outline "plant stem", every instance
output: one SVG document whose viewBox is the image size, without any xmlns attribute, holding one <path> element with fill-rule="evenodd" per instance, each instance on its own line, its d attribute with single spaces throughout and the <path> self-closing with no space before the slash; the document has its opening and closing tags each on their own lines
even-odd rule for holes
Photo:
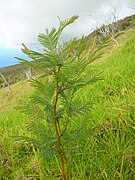
<svg viewBox="0 0 135 180">
<path fill-rule="evenodd" d="M 54 72 L 56 81 L 56 92 L 54 104 L 53 111 L 53 121 L 56 134 L 58 145 L 58 152 L 60 159 L 60 164 L 62 179 L 65 180 L 66 180 L 64 165 L 64 162 L 62 149 L 62 145 L 60 133 L 60 129 L 59 125 L 57 121 L 58 121 L 57 118 L 57 111 L 56 113 L 57 108 L 57 104 L 59 93 L 59 89 L 58 78 L 56 72 Z M 58 72 L 60 69 L 59 67 Z"/>
</svg>

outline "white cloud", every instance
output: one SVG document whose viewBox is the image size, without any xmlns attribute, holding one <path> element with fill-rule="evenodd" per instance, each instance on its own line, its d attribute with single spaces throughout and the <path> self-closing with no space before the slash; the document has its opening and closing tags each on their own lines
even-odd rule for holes
<svg viewBox="0 0 135 180">
<path fill-rule="evenodd" d="M 103 7 L 107 7 L 107 3 L 109 4 L 109 0 L 82 0 L 84 1 L 78 0 L 23 0 L 0 0 L 0 46 L 20 48 L 22 42 L 27 44 L 33 46 L 37 44 L 36 38 L 39 32 L 43 32 L 44 28 L 50 28 L 53 26 L 57 26 L 58 24 L 57 16 L 59 16 L 63 19 L 67 18 L 77 13 L 80 17 L 78 21 L 73 25 L 72 25 L 64 32 L 63 39 L 74 36 L 86 35 L 89 33 L 92 26 L 91 24 L 90 15 L 93 14 L 93 15 Z M 124 5 L 126 10 L 128 9 L 125 7 L 132 7 L 135 6 L 134 0 L 127 0 Z M 128 13 L 129 15 L 133 9 L 129 8 Z M 122 13 L 126 16 L 126 12 Z M 119 0 L 120 2 L 124 2 L 121 0 Z M 119 2 L 117 0 L 114 2 Z"/>
</svg>

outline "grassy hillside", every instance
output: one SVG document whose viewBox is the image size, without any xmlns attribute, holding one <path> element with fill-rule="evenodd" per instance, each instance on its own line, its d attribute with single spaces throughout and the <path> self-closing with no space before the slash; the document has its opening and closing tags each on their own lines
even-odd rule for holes
<svg viewBox="0 0 135 180">
<path fill-rule="evenodd" d="M 15 65 L 3 68 L 0 68 L 0 73 L 2 73 L 8 82 L 10 84 L 14 84 L 20 81 L 27 79 L 25 72 L 28 68 L 26 65 L 18 64 L 16 65 Z M 130 16 L 118 21 L 117 24 L 117 30 L 120 34 L 125 31 L 130 30 L 134 28 L 135 28 L 135 15 L 131 15 L 133 16 Z M 86 41 L 91 42 L 93 38 L 93 37 L 97 36 L 101 36 L 100 38 L 102 39 L 102 34 L 99 33 L 97 28 L 97 30 L 93 31 L 90 35 L 86 36 L 85 39 Z M 3 80 L 1 76 L 0 77 L 0 88 L 5 87 L 6 87 L 6 85 Z M 33 75 L 36 75 L 34 74 L 36 73 L 32 72 Z M 114 22 L 113 24 L 115 24 Z M 112 47 L 111 49 L 113 49 Z"/>
<path fill-rule="evenodd" d="M 24 71 L 27 67 L 23 65 L 19 64 L 18 65 L 8 66 L 10 67 L 1 68 L 0 71 L 4 76 L 8 82 L 9 84 L 13 84 L 19 81 L 26 79 L 26 75 L 25 75 Z M 0 88 L 4 87 L 6 86 L 4 81 L 0 75 Z"/>
<path fill-rule="evenodd" d="M 86 115 L 82 118 L 78 119 L 74 119 L 74 126 L 79 125 L 80 129 L 79 130 L 83 140 L 78 143 L 79 149 L 73 157 L 71 157 L 71 164 L 72 180 L 84 180 L 88 179 L 95 180 L 100 180 L 104 179 L 112 180 L 116 179 L 121 180 L 132 180 L 135 176 L 135 148 L 134 144 L 135 134 L 134 132 L 135 128 L 135 63 L 135 29 L 130 29 L 118 37 L 119 46 L 114 45 L 108 49 L 103 60 L 99 62 L 91 64 L 91 69 L 100 72 L 103 80 L 93 85 L 86 88 L 83 95 L 90 98 L 94 103 L 94 109 L 90 115 Z M 7 88 L 2 88 L 0 91 L 0 149 L 0 176 L 2 180 L 11 179 L 15 179 L 19 180 L 24 179 L 45 179 L 49 180 L 54 179 L 59 179 L 59 171 L 56 164 L 57 158 L 53 158 L 49 161 L 44 161 L 45 175 L 42 172 L 42 167 L 38 160 L 38 152 L 34 150 L 32 144 L 29 144 L 15 140 L 14 136 L 23 135 L 27 135 L 26 125 L 28 121 L 28 117 L 16 110 L 17 104 L 17 100 L 31 93 L 31 88 L 28 82 L 24 81 L 25 82 L 20 82 L 12 86 L 14 92 L 10 93 L 6 92 Z M 83 136 L 84 130 L 88 132 L 86 137 Z M 86 127 L 85 129 L 81 128 L 82 127 Z M 80 97 L 83 94 L 79 94 Z"/>
</svg>

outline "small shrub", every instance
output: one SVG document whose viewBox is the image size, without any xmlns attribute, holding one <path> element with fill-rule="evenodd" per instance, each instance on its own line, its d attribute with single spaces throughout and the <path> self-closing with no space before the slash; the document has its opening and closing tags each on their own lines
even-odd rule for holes
<svg viewBox="0 0 135 180">
<path fill-rule="evenodd" d="M 96 60 L 102 56 L 102 49 L 107 46 L 108 38 L 104 39 L 103 43 L 97 46 L 94 42 L 90 45 L 85 42 L 84 36 L 79 40 L 75 39 L 60 45 L 59 40 L 60 36 L 64 28 L 75 21 L 79 17 L 75 15 L 68 19 L 63 21 L 60 20 L 60 25 L 57 31 L 54 27 L 50 32 L 47 28 L 46 30 L 46 34 L 39 34 L 38 39 L 42 46 L 43 44 L 43 49 L 42 53 L 34 51 L 29 49 L 23 44 L 22 51 L 33 61 L 29 61 L 19 58 L 18 59 L 24 64 L 26 64 L 39 71 L 40 73 L 36 79 L 29 80 L 36 91 L 30 98 L 22 103 L 21 110 L 27 114 L 28 114 L 30 120 L 26 128 L 31 132 L 32 136 L 30 137 L 20 137 L 20 139 L 25 140 L 30 143 L 31 143 L 39 150 L 33 152 L 40 157 L 42 163 L 44 158 L 48 160 L 53 155 L 54 159 L 59 157 L 60 169 L 59 173 L 59 165 L 58 166 L 57 177 L 61 177 L 66 180 L 70 178 L 70 168 L 69 155 L 77 149 L 77 142 L 79 138 L 79 133 L 81 136 L 80 127 L 74 128 L 70 131 L 68 129 L 71 124 L 73 124 L 73 119 L 77 117 L 81 117 L 85 114 L 90 113 L 91 109 L 91 102 L 88 97 L 83 97 L 83 92 L 86 86 L 88 86 L 100 79 L 97 74 L 92 72 L 92 75 L 86 73 L 89 69 L 89 64 Z M 53 169 L 49 174 L 54 174 Z M 78 96 L 78 94 L 82 94 L 82 96 Z M 43 170 L 46 174 L 48 173 L 44 170 Z"/>
</svg>

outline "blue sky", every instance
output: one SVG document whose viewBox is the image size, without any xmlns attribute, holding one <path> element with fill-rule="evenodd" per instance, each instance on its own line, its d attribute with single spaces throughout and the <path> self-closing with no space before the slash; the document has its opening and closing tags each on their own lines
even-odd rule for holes
<svg viewBox="0 0 135 180">
<path fill-rule="evenodd" d="M 58 26 L 58 22 L 57 15 L 62 19 L 68 18 L 75 14 L 79 14 L 79 19 L 72 25 L 64 31 L 63 35 L 63 39 L 67 40 L 73 37 L 80 37 L 83 35 L 88 35 L 91 31 L 95 24 L 95 19 L 98 20 L 98 25 L 105 22 L 109 22 L 109 20 L 113 12 L 112 10 L 115 9 L 119 19 L 120 19 L 131 14 L 135 14 L 135 0 L 82 0 L 56 0 L 11 0 L 1 0 L 0 5 L 0 67 L 12 65 L 19 62 L 14 58 L 15 56 L 23 58 L 24 55 L 21 52 L 21 45 L 22 43 L 26 44 L 29 48 L 34 47 L 39 50 L 39 46 L 37 40 L 37 35 L 43 32 L 45 28 L 50 28 Z M 99 21 L 102 19 L 102 22 Z"/>
<path fill-rule="evenodd" d="M 8 48 L 4 47 L 6 48 L 0 48 L 0 67 L 2 67 L 12 65 L 17 64 L 20 62 L 18 60 L 13 57 L 23 57 L 24 56 L 21 51 L 16 49 Z"/>
</svg>

